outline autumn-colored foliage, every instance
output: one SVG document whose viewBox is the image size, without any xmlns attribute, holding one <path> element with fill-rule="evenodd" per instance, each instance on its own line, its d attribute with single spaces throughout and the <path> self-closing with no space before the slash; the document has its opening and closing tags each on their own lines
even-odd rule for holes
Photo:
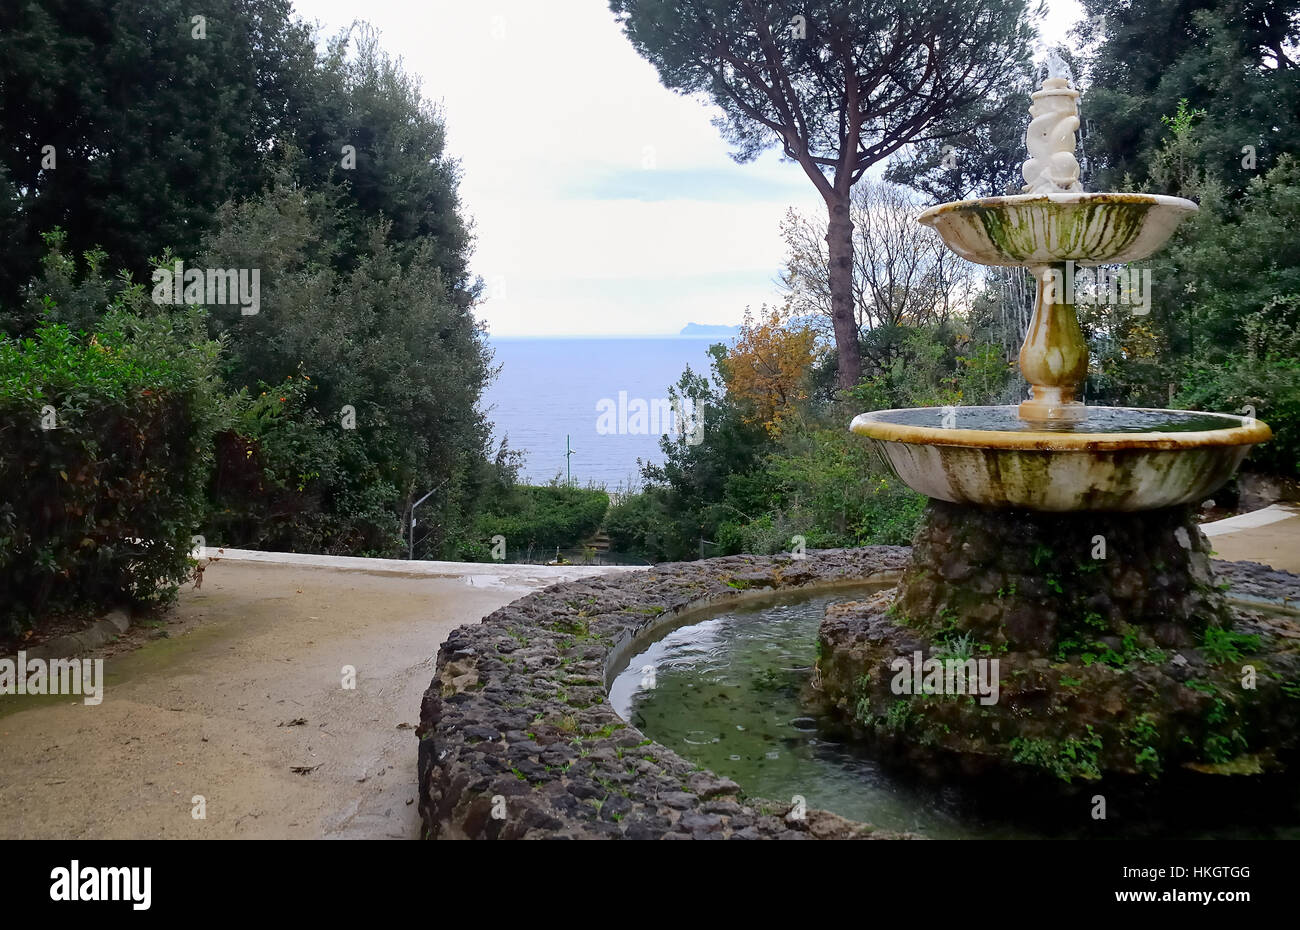
<svg viewBox="0 0 1300 930">
<path fill-rule="evenodd" d="M 747 308 L 740 333 L 726 355 L 725 376 L 728 394 L 746 407 L 745 422 L 759 423 L 771 434 L 778 434 L 783 419 L 794 404 L 806 398 L 806 377 L 814 357 L 816 335 L 806 325 L 794 325 L 789 306 L 768 308 L 765 304 L 756 316 Z"/>
</svg>

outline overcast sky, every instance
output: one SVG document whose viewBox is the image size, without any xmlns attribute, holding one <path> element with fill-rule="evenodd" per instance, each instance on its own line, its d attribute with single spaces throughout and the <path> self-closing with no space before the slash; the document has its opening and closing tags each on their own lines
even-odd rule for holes
<svg viewBox="0 0 1300 930">
<path fill-rule="evenodd" d="M 488 284 L 488 297 L 476 310 L 494 336 L 675 334 L 687 323 L 736 323 L 747 306 L 774 302 L 783 253 L 778 224 L 787 209 L 824 210 L 803 170 L 768 153 L 752 164 L 736 165 L 711 121 L 708 106 L 663 89 L 652 66 L 638 56 L 620 32 L 604 0 L 366 0 L 294 0 L 298 13 L 331 35 L 361 17 L 380 31 L 382 45 L 422 81 L 425 94 L 445 107 L 450 152 L 462 163 L 461 197 L 477 234 L 472 267 Z M 1080 12 L 1076 0 L 1052 0 L 1044 32 L 1061 38 Z"/>
</svg>

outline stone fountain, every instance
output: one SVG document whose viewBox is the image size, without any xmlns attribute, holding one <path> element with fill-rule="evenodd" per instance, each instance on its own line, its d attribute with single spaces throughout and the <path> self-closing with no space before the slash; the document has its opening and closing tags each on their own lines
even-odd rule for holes
<svg viewBox="0 0 1300 930">
<path fill-rule="evenodd" d="M 1138 261 L 1159 249 L 1196 204 L 1173 196 L 1083 192 L 1074 153 L 1078 97 L 1059 59 L 1052 58 L 1040 90 L 1032 94 L 1023 194 L 942 204 L 919 216 L 954 252 L 975 263 L 1028 268 L 1038 281 L 1035 309 L 1018 361 L 1033 395 L 1017 406 L 927 408 L 877 411 L 855 417 L 851 430 L 870 439 L 901 480 L 930 499 L 898 589 L 830 613 L 822 626 L 821 693 L 862 731 L 927 764 L 956 760 L 962 769 L 1046 770 L 1068 781 L 1119 772 L 1153 778 L 1174 766 L 1202 771 L 1259 771 L 1295 747 L 1300 672 L 1294 647 L 1263 623 L 1235 614 L 1212 568 L 1210 546 L 1194 520 L 1194 507 L 1230 478 L 1252 445 L 1271 438 L 1268 426 L 1252 417 L 1158 409 L 1089 407 L 1078 399 L 1088 368 L 1088 349 L 1064 281 L 1071 268 Z M 995 705 L 941 688 L 900 686 L 897 661 L 911 657 L 957 664 L 996 660 L 1001 688 Z"/>
</svg>

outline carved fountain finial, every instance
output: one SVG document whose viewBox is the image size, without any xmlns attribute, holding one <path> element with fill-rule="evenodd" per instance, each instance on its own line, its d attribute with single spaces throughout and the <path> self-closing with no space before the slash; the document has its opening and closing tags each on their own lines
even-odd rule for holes
<svg viewBox="0 0 1300 930">
<path fill-rule="evenodd" d="M 1031 157 L 1023 164 L 1022 173 L 1026 183 L 1022 191 L 1032 194 L 1041 194 L 1082 191 L 1079 175 L 1079 165 L 1074 155 L 1076 144 L 1075 134 L 1080 124 L 1076 101 L 1081 94 L 1070 86 L 1070 73 L 1068 65 L 1054 49 L 1048 55 L 1046 63 L 1047 76 L 1040 90 L 1032 94 L 1031 118 L 1024 141 Z"/>
</svg>

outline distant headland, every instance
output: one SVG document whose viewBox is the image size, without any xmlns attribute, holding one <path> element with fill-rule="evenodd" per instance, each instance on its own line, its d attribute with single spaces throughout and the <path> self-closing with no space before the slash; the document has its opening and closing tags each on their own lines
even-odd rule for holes
<svg viewBox="0 0 1300 930">
<path fill-rule="evenodd" d="M 740 326 L 716 324 L 701 324 L 690 322 L 678 332 L 680 336 L 705 337 L 736 336 L 739 332 Z"/>
</svg>

